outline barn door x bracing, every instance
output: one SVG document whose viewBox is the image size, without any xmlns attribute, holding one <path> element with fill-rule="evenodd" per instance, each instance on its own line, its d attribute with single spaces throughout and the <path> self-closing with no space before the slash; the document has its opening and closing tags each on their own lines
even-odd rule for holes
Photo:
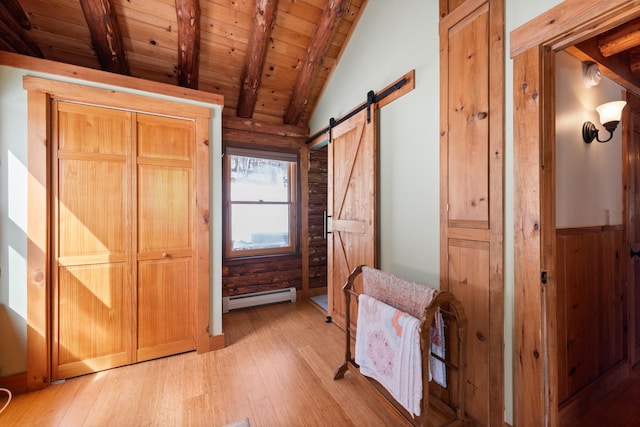
<svg viewBox="0 0 640 427">
<path fill-rule="evenodd" d="M 329 316 L 339 325 L 344 327 L 346 311 L 342 288 L 350 272 L 358 265 L 365 264 L 373 267 L 377 267 L 376 250 L 376 192 L 377 156 L 376 105 L 372 103 L 370 111 L 365 109 L 333 128 L 328 153 L 328 227 L 330 231 L 328 239 L 328 290 Z M 355 283 L 356 291 L 361 292 L 361 283 Z M 355 323 L 356 315 L 355 311 L 350 317 Z"/>
</svg>

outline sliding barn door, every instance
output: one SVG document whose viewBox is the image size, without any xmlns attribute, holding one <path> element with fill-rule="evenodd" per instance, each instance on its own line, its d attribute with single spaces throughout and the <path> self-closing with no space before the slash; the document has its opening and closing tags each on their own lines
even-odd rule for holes
<svg viewBox="0 0 640 427">
<path fill-rule="evenodd" d="M 194 251 L 193 207 L 194 203 L 194 129 L 191 121 L 166 117 L 137 114 L 137 235 L 138 255 L 137 259 L 138 327 L 138 361 L 150 359 L 195 349 L 195 283 L 193 279 Z"/>
<path fill-rule="evenodd" d="M 371 112 L 362 111 L 332 129 L 332 136 L 328 152 L 328 227 L 330 231 L 328 239 L 328 295 L 329 315 L 339 326 L 345 326 L 346 309 L 342 288 L 350 272 L 359 265 L 364 264 L 377 267 L 376 250 L 376 193 L 377 155 L 376 106 L 371 104 Z M 356 282 L 356 290 L 361 292 L 361 284 Z M 356 322 L 355 311 L 351 317 L 352 322 Z"/>
<path fill-rule="evenodd" d="M 53 196 L 54 256 L 52 270 L 53 284 L 52 331 L 53 379 L 65 378 L 132 363 L 134 359 L 133 311 L 131 234 L 133 221 L 130 215 L 131 185 L 131 116 L 130 112 L 57 102 L 57 112 L 54 116 L 53 159 Z"/>
<path fill-rule="evenodd" d="M 500 0 L 465 0 L 461 1 L 441 1 L 440 39 L 441 65 L 441 160 L 440 164 L 441 192 L 441 287 L 453 292 L 463 305 L 468 319 L 466 347 L 467 366 L 464 380 L 467 413 L 478 426 L 502 425 L 504 404 L 503 393 L 503 331 L 504 327 L 503 230 L 504 120 L 503 104 L 504 96 L 504 43 L 503 14 L 504 2 Z"/>
</svg>

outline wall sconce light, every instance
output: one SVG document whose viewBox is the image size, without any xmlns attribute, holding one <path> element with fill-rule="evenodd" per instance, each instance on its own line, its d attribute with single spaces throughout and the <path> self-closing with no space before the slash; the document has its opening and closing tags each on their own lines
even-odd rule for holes
<svg viewBox="0 0 640 427">
<path fill-rule="evenodd" d="M 595 107 L 598 113 L 602 124 L 609 133 L 609 138 L 605 140 L 600 140 L 598 136 L 599 132 L 595 125 L 592 122 L 588 121 L 583 124 L 582 133 L 583 139 L 585 143 L 591 143 L 594 139 L 601 143 L 607 142 L 612 139 L 613 133 L 621 119 L 622 111 L 626 104 L 626 101 L 614 101 Z"/>
</svg>

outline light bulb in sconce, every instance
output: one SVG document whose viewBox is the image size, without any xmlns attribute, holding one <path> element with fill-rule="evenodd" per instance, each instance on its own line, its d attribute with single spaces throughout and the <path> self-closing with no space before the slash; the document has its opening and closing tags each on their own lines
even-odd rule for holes
<svg viewBox="0 0 640 427">
<path fill-rule="evenodd" d="M 609 133 L 609 138 L 602 140 L 599 139 L 599 132 L 595 125 L 592 122 L 588 121 L 583 124 L 582 132 L 584 143 L 591 143 L 594 139 L 602 143 L 610 141 L 613 137 L 613 133 L 620 121 L 622 112 L 626 104 L 626 101 L 613 101 L 601 105 L 596 108 L 602 124 Z"/>
</svg>

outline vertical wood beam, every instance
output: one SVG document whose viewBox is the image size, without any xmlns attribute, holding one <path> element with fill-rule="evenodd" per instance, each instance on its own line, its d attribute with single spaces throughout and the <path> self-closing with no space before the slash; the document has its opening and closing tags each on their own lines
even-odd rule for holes
<svg viewBox="0 0 640 427">
<path fill-rule="evenodd" d="M 201 12 L 198 0 L 175 0 L 178 28 L 178 84 L 183 87 L 197 89 L 199 77 L 200 34 L 200 22 Z"/>
<path fill-rule="evenodd" d="M 92 45 L 96 52 L 102 69 L 111 72 L 120 74 L 129 75 L 130 73 L 121 32 L 111 0 L 79 0 L 91 35 Z"/>
<path fill-rule="evenodd" d="M 242 83 L 236 115 L 239 117 L 250 118 L 253 114 L 257 97 L 257 93 L 261 83 L 261 76 L 266 55 L 267 48 L 276 14 L 278 1 L 276 0 L 254 0 L 255 8 L 252 27 L 249 39 L 241 81 Z"/>
<path fill-rule="evenodd" d="M 284 116 L 284 123 L 296 125 L 299 121 L 302 114 L 308 102 L 308 99 L 312 89 L 312 83 L 318 69 L 322 62 L 323 56 L 331 41 L 335 30 L 346 9 L 346 0 L 330 0 L 322 15 L 321 19 L 313 36 L 301 69 L 297 79 L 291 99 Z"/>
<path fill-rule="evenodd" d="M 48 223 L 49 225 L 49 155 L 47 146 L 50 122 L 50 98 L 45 92 L 29 91 L 27 95 L 28 145 L 28 179 L 27 198 L 28 202 L 27 233 L 27 358 L 27 389 L 31 391 L 47 387 L 50 380 L 50 343 L 49 339 L 50 309 L 49 293 L 50 289 Z"/>
<path fill-rule="evenodd" d="M 196 293 L 197 297 L 196 306 L 197 313 L 196 328 L 196 349 L 199 354 L 209 351 L 210 347 L 210 261 L 210 221 L 211 216 L 209 198 L 210 169 L 209 164 L 210 156 L 209 145 L 209 117 L 198 116 L 195 121 L 196 167 L 196 216 L 195 220 L 196 226 Z"/>
<path fill-rule="evenodd" d="M 302 281 L 301 285 L 302 299 L 306 300 L 310 297 L 309 288 L 309 265 L 310 267 L 309 254 L 310 239 L 309 230 L 309 148 L 304 144 L 300 149 L 299 173 L 301 190 L 299 194 L 300 206 L 300 237 L 301 267 Z"/>
<path fill-rule="evenodd" d="M 541 149 L 540 133 L 541 125 L 540 87 L 542 78 L 540 69 L 542 49 L 537 47 L 528 50 L 514 58 L 514 161 L 518 166 L 514 172 L 514 186 L 516 190 L 514 196 L 514 243 L 515 270 L 514 311 L 516 315 L 514 321 L 514 391 L 514 425 L 526 425 L 532 420 L 544 421 L 545 403 L 544 389 L 545 385 L 545 364 L 543 350 L 543 314 L 540 274 L 542 269 L 541 248 L 540 200 L 541 186 L 540 170 L 542 166 L 540 157 Z"/>
</svg>

